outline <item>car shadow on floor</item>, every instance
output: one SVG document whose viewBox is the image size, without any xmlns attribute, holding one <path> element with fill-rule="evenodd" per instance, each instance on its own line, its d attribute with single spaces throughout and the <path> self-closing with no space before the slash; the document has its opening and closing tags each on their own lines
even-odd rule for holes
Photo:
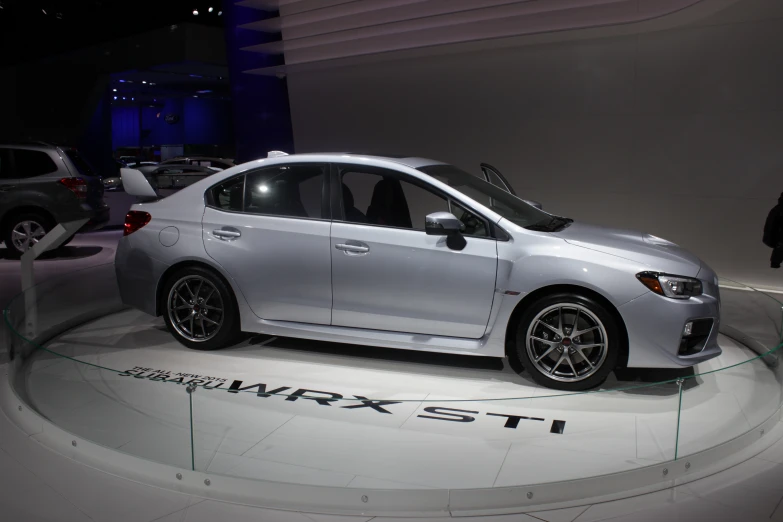
<svg viewBox="0 0 783 522">
<path fill-rule="evenodd" d="M 248 350 L 266 347 L 303 354 L 313 354 L 341 357 L 342 364 L 358 367 L 376 366 L 385 369 L 390 362 L 405 365 L 405 370 L 422 374 L 446 374 L 476 378 L 490 378 L 532 386 L 537 386 L 516 359 L 438 353 L 309 340 L 303 339 L 251 334 L 247 343 L 240 344 L 242 354 L 246 355 Z M 694 377 L 694 368 L 670 369 L 659 369 L 646 368 L 617 370 L 599 387 L 591 391 L 615 391 L 642 396 L 670 396 L 678 393 L 677 379 L 684 379 L 683 386 L 684 391 L 698 386 L 701 381 Z"/>
<path fill-rule="evenodd" d="M 103 247 L 97 246 L 66 246 L 58 249 L 44 253 L 36 259 L 42 261 L 69 260 L 85 259 L 96 255 L 103 251 Z M 7 248 L 0 248 L 0 259 L 9 260 L 19 260 L 19 256 L 12 254 Z"/>
</svg>

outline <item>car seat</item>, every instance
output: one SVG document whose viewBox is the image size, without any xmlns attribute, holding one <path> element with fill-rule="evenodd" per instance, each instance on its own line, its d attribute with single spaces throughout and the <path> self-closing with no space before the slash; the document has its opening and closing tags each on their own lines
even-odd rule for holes
<svg viewBox="0 0 783 522">
<path fill-rule="evenodd" d="M 408 228 L 412 228 L 412 223 L 408 206 L 400 181 L 392 178 L 384 178 L 375 185 L 370 205 L 367 211 L 367 218 L 370 223 L 389 226 Z"/>
</svg>

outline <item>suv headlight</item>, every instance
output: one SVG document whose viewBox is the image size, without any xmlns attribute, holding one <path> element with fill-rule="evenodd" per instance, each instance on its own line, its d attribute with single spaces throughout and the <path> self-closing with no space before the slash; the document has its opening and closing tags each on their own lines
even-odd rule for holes
<svg viewBox="0 0 783 522">
<path fill-rule="evenodd" d="M 636 275 L 640 282 L 653 292 L 663 296 L 675 299 L 688 299 L 693 296 L 697 296 L 702 295 L 703 289 L 701 281 L 694 278 L 649 272 L 642 272 Z"/>
</svg>

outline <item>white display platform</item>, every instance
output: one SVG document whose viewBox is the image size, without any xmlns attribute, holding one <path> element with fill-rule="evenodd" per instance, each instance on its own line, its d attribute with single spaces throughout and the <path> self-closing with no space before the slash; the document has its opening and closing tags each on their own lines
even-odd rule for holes
<svg viewBox="0 0 783 522">
<path fill-rule="evenodd" d="M 135 311 L 124 311 L 78 327 L 54 339 L 47 347 L 75 361 L 42 352 L 36 355 L 24 379 L 30 405 L 56 425 L 80 437 L 129 454 L 176 467 L 220 475 L 288 483 L 373 489 L 445 489 L 490 488 L 571 480 L 641 468 L 673 460 L 678 432 L 678 387 L 674 383 L 621 391 L 564 395 L 537 386 L 497 360 L 415 353 L 284 339 L 255 339 L 225 351 L 197 352 L 179 345 L 165 329 L 162 321 Z M 780 403 L 780 386 L 763 362 L 759 360 L 685 381 L 677 451 L 680 458 L 726 442 L 756 427 L 776 412 Z M 722 356 L 696 368 L 700 373 L 752 359 L 756 354 L 721 336 Z M 191 399 L 184 386 L 175 384 L 203 377 L 218 390 L 197 389 Z M 301 397 L 260 396 L 255 392 L 281 389 L 279 393 Z M 237 394 L 223 391 L 239 380 L 245 391 Z M 360 402 L 356 397 L 397 402 L 393 404 Z M 354 401 L 318 401 L 314 398 L 335 398 L 337 394 Z M 607 387 L 627 387 L 642 384 L 610 382 Z M 149 380 L 153 374 L 169 382 Z"/>
</svg>

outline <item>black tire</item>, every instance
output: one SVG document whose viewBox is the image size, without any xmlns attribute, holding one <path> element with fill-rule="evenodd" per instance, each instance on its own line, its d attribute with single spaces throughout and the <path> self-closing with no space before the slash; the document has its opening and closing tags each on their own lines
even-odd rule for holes
<svg viewBox="0 0 783 522">
<path fill-rule="evenodd" d="M 43 213 L 33 212 L 26 212 L 11 216 L 6 222 L 4 230 L 2 232 L 2 237 L 9 255 L 14 258 L 19 258 L 24 252 L 24 250 L 19 250 L 13 242 L 13 231 L 19 225 L 27 221 L 35 223 L 44 230 L 44 234 L 50 232 L 55 225 L 49 217 Z"/>
<path fill-rule="evenodd" d="M 602 384 L 617 365 L 621 342 L 620 329 L 615 318 L 602 304 L 586 296 L 573 293 L 559 293 L 545 296 L 536 301 L 524 311 L 517 324 L 515 351 L 518 360 L 536 383 L 549 388 L 566 391 L 581 391 L 594 388 Z M 579 322 L 578 331 L 586 331 L 581 336 L 572 338 L 574 320 Z M 528 333 L 533 337 L 546 340 L 539 341 L 531 339 L 528 347 Z M 559 335 L 551 326 L 556 326 L 564 335 Z M 604 353 L 599 352 L 603 343 Z M 537 357 L 538 363 L 530 357 Z M 566 366 L 560 367 L 565 362 Z"/>
<path fill-rule="evenodd" d="M 223 279 L 212 271 L 202 267 L 194 266 L 179 269 L 166 280 L 160 298 L 160 308 L 169 331 L 180 343 L 189 348 L 199 350 L 215 350 L 228 347 L 236 343 L 241 335 L 239 313 L 232 290 Z M 208 301 L 199 304 L 200 308 L 194 311 L 184 307 L 186 302 L 193 302 L 194 293 L 197 298 L 208 296 Z M 182 298 L 174 288 L 183 289 L 182 282 L 187 282 L 186 288 L 191 288 L 190 297 L 186 290 L 181 291 L 188 299 Z M 221 322 L 215 333 L 210 333 L 210 324 L 206 320 Z M 170 300 L 177 303 L 183 310 L 176 310 L 168 305 Z M 202 293 L 194 286 L 202 280 L 208 288 L 201 287 Z M 207 338 L 198 340 L 200 328 L 204 336 L 211 335 Z M 223 312 L 218 315 L 214 308 L 219 305 Z M 182 320 L 185 316 L 189 317 L 183 322 L 174 323 L 176 319 Z M 195 334 L 188 337 L 190 326 Z M 210 294 L 209 284 L 215 290 Z M 191 322 L 190 314 L 197 318 Z M 215 292 L 219 297 L 219 301 L 215 300 Z M 200 325 L 195 325 L 201 318 Z"/>
</svg>

